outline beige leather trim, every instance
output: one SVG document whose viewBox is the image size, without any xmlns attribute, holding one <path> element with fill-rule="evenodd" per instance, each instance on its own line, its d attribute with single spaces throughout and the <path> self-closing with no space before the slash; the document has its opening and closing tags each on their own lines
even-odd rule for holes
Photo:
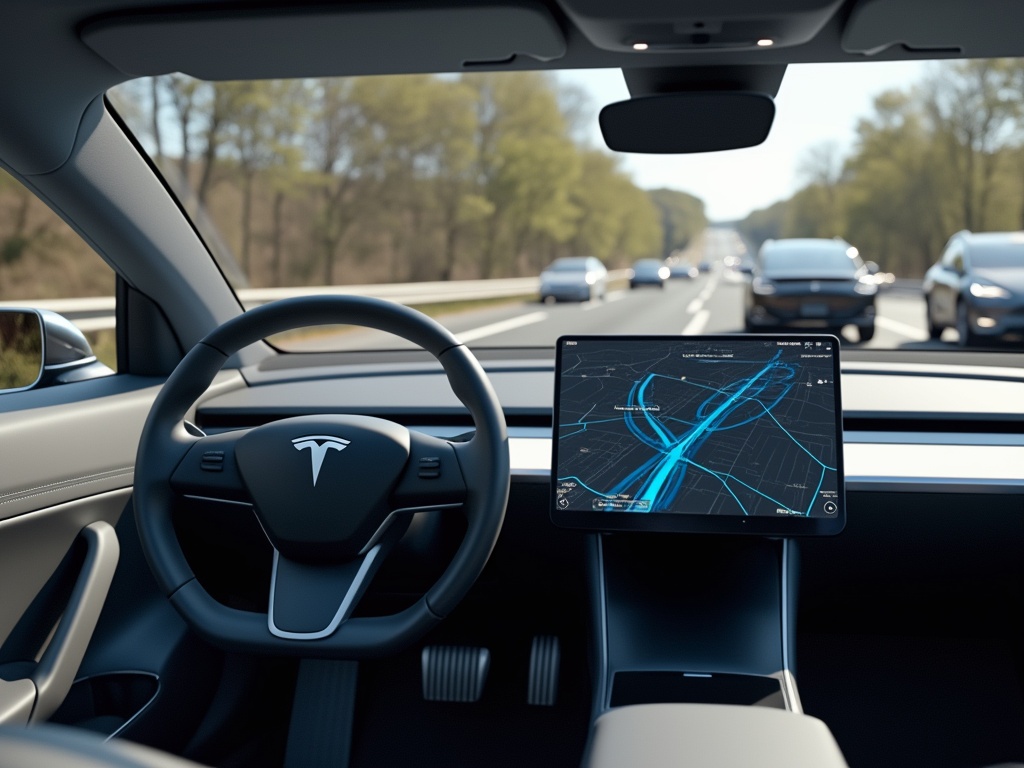
<svg viewBox="0 0 1024 768">
<path fill-rule="evenodd" d="M 717 768 L 847 768 L 846 763 L 829 729 L 818 719 L 781 710 L 758 707 L 692 704 L 650 704 L 617 708 L 606 713 L 596 720 L 586 767 L 591 768 L 622 768 L 629 766 L 652 768 L 708 767 Z"/>
<path fill-rule="evenodd" d="M 98 521 L 103 521 L 111 526 L 115 525 L 130 496 L 129 489 L 121 489 L 0 521 L 0 643 L 6 639 L 17 622 L 65 556 L 72 543 L 86 527 Z"/>
</svg>

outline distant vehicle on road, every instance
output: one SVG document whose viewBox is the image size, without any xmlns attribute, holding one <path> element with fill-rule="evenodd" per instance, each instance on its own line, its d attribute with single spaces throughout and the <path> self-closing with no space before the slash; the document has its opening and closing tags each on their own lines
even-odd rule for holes
<svg viewBox="0 0 1024 768">
<path fill-rule="evenodd" d="M 556 260 L 540 274 L 540 297 L 543 302 L 563 300 L 586 301 L 596 298 L 604 299 L 607 289 L 607 269 L 597 257 L 563 257 Z"/>
<path fill-rule="evenodd" d="M 670 274 L 670 278 L 675 279 L 694 279 L 700 275 L 698 267 L 690 263 L 677 260 L 677 261 L 668 263 Z"/>
<path fill-rule="evenodd" d="M 712 267 L 712 262 L 706 259 L 700 261 L 697 266 L 698 272 L 702 273 L 706 273 L 711 271 Z"/>
<path fill-rule="evenodd" d="M 657 259 L 642 259 L 635 262 L 630 272 L 629 280 L 631 289 L 646 285 L 651 285 L 664 289 L 665 282 L 671 276 L 671 269 L 664 262 Z"/>
<path fill-rule="evenodd" d="M 924 278 L 927 328 L 931 339 L 938 339 L 946 327 L 956 327 L 961 346 L 975 345 L 986 339 L 1001 339 L 1017 341 L 1024 339 L 1024 232 L 1003 232 L 973 233 L 965 231 L 952 236 L 940 260 L 927 271 Z"/>
<path fill-rule="evenodd" d="M 775 329 L 816 329 L 837 333 L 850 324 L 857 326 L 860 341 L 868 341 L 873 337 L 875 329 L 875 299 L 878 289 L 874 276 L 878 266 L 862 260 L 856 248 L 842 239 L 807 239 L 766 240 L 760 251 L 751 280 L 746 289 L 745 312 L 745 327 L 747 331 Z"/>
</svg>

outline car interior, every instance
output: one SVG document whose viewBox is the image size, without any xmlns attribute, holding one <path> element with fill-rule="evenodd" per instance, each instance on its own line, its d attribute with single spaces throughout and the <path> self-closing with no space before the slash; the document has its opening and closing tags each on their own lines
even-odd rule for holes
<svg viewBox="0 0 1024 768">
<path fill-rule="evenodd" d="M 971 351 L 933 339 L 885 350 L 812 326 L 744 335 L 741 302 L 731 327 L 701 333 L 712 289 L 738 291 L 751 276 L 722 266 L 731 223 L 712 224 L 680 281 L 660 276 L 664 291 L 628 291 L 627 258 L 608 260 L 607 286 L 582 304 L 538 301 L 536 274 L 574 246 L 532 254 L 525 234 L 519 273 L 447 272 L 421 291 L 449 291 L 490 278 L 532 298 L 519 319 L 495 315 L 486 327 L 492 334 L 563 316 L 565 327 L 509 345 L 423 312 L 403 276 L 391 292 L 352 290 L 341 266 L 306 284 L 256 285 L 237 279 L 199 209 L 157 156 L 184 155 L 193 132 L 155 144 L 117 89 L 187 74 L 190 83 L 275 82 L 434 74 L 442 84 L 482 73 L 620 72 L 630 94 L 585 123 L 614 153 L 639 154 L 723 153 L 761 144 L 781 118 L 786 69 L 802 65 L 1024 58 L 1024 5 L 1008 0 L 487 0 L 409 0 L 397 3 L 206 0 L 8 0 L 0 6 L 0 168 L 66 225 L 110 279 L 109 302 L 75 303 L 45 293 L 0 301 L 0 307 L 0 766 L 539 766 L 929 766 L 939 768 L 1024 765 L 1024 353 L 1017 341 Z M 259 102 L 235 134 L 225 131 L 222 160 L 244 181 L 250 160 L 272 179 L 273 163 L 243 149 L 275 105 Z M 583 323 L 629 301 L 632 314 L 659 313 L 645 332 Z M 0 287 L 14 284 L 19 250 L 0 247 Z M 358 185 L 337 193 L 360 216 L 392 214 L 361 203 Z M 337 327 L 351 348 L 322 348 L 312 328 Z M 347 262 L 381 275 L 390 267 L 371 249 Z M 113 329 L 113 358 L 82 335 L 97 327 Z M 369 186 L 406 161 L 398 151 L 362 178 Z M 464 240 L 483 202 L 452 212 Z M 390 347 L 362 341 L 368 328 L 400 340 Z M 539 178 L 558 164 L 548 156 L 521 173 Z M 307 199 L 328 202 L 334 189 L 321 179 Z M 541 206 L 521 219 L 549 226 Z M 398 234 L 417 219 L 393 215 Z M 466 163 L 465 184 L 486 172 Z"/>
</svg>

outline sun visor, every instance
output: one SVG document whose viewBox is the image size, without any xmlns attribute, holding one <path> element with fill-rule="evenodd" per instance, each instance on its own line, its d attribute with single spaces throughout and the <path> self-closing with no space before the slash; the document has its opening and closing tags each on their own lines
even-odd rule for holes
<svg viewBox="0 0 1024 768">
<path fill-rule="evenodd" d="M 199 10 L 140 15 L 112 15 L 86 24 L 81 32 L 84 43 L 125 74 L 140 76 L 179 72 L 210 80 L 429 72 L 458 72 L 468 67 L 500 65 L 522 55 L 546 62 L 565 55 L 565 36 L 548 10 L 538 3 L 524 3 L 444 8 L 358 5 L 345 8 L 334 6 L 287 6 L 275 9 Z"/>
<path fill-rule="evenodd" d="M 642 96 L 604 106 L 599 115 L 600 126 L 607 146 L 614 151 L 655 154 L 677 154 L 710 152 L 754 146 L 763 142 L 769 133 L 775 114 L 774 100 L 766 94 L 749 92 L 691 92 Z"/>
<path fill-rule="evenodd" d="M 1015 56 L 1020 46 L 1021 31 L 1024 27 L 1024 4 L 1018 0 L 972 0 L 968 3 L 949 3 L 932 0 L 861 0 L 853 8 L 842 35 L 842 47 L 846 52 L 874 55 L 894 46 L 929 54 L 951 54 L 974 58 Z"/>
</svg>

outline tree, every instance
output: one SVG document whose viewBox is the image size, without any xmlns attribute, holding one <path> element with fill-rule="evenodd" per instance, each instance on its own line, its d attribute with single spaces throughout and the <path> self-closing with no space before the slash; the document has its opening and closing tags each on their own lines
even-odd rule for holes
<svg viewBox="0 0 1024 768">
<path fill-rule="evenodd" d="M 358 80 L 333 78 L 314 81 L 311 89 L 313 96 L 307 147 L 309 158 L 317 174 L 315 181 L 320 191 L 320 202 L 313 224 L 322 262 L 322 285 L 334 284 L 334 273 L 339 244 L 358 217 L 358 203 L 352 200 L 354 189 L 362 175 L 359 139 L 363 124 L 363 116 L 353 93 Z"/>
<path fill-rule="evenodd" d="M 810 218 L 814 223 L 807 222 L 794 226 L 797 230 L 818 236 L 832 237 L 840 233 L 844 226 L 839 196 L 844 170 L 843 157 L 836 142 L 832 141 L 814 145 L 807 149 L 798 163 L 798 175 L 806 180 L 808 185 L 803 192 L 801 205 L 790 207 L 789 213 L 794 219 Z"/>
<path fill-rule="evenodd" d="M 216 83 L 211 95 L 211 108 L 207 146 L 214 148 L 204 166 L 199 194 L 201 203 L 205 198 L 203 182 L 209 178 L 218 145 L 229 155 L 242 181 L 242 201 L 241 224 L 242 236 L 241 259 L 243 269 L 251 280 L 255 269 L 252 262 L 254 196 L 257 176 L 262 175 L 273 185 L 271 271 L 280 279 L 282 214 L 287 189 L 293 186 L 292 174 L 302 160 L 295 140 L 301 129 L 305 89 L 304 81 L 288 80 L 264 80 L 226 83 Z"/>
<path fill-rule="evenodd" d="M 302 189 L 305 178 L 302 168 L 303 156 L 301 146 L 298 141 L 308 115 L 308 86 L 304 80 L 274 81 L 268 85 L 271 106 L 269 114 L 269 144 L 270 152 L 267 170 L 268 183 L 272 193 L 271 243 L 270 273 L 274 285 L 281 285 L 285 283 L 284 262 L 284 214 L 286 202 Z"/>
<path fill-rule="evenodd" d="M 161 80 L 168 95 L 179 133 L 180 151 L 179 161 L 180 189 L 187 193 L 191 190 L 189 170 L 192 159 L 191 141 L 201 90 L 204 86 L 202 82 L 181 74 L 176 73 L 170 75 L 162 76 Z"/>
<path fill-rule="evenodd" d="M 487 221 L 482 250 L 481 277 L 490 277 L 514 272 L 528 242 L 548 238 L 556 242 L 566 242 L 572 235 L 572 223 L 577 214 L 570 201 L 569 191 L 580 173 L 580 161 L 568 134 L 551 81 L 541 73 L 524 72 L 520 73 L 475 73 L 463 76 L 462 80 L 475 90 L 477 108 L 476 173 L 481 192 L 494 208 Z M 536 269 L 540 257 L 535 254 L 526 262 Z"/>
<path fill-rule="evenodd" d="M 999 151 L 1011 134 L 1011 129 L 1020 113 L 1020 94 L 1014 89 L 1015 67 L 1006 60 L 989 59 L 964 61 L 945 65 L 925 81 L 923 88 L 923 103 L 935 135 L 944 145 L 950 163 L 956 172 L 960 199 L 962 227 L 973 230 L 985 230 L 987 206 L 991 196 L 993 180 L 1000 155 Z"/>
<path fill-rule="evenodd" d="M 777 202 L 766 208 L 753 211 L 743 220 L 738 225 L 738 229 L 743 236 L 759 248 L 762 243 L 769 239 L 776 239 L 782 236 L 783 227 L 786 219 L 786 210 L 789 204 L 788 200 Z"/>
<path fill-rule="evenodd" d="M 662 256 L 666 257 L 676 250 L 685 249 L 693 238 L 705 229 L 707 225 L 703 202 L 698 198 L 678 190 L 662 188 L 653 190 L 649 193 L 652 200 L 660 211 L 663 234 Z"/>
</svg>

